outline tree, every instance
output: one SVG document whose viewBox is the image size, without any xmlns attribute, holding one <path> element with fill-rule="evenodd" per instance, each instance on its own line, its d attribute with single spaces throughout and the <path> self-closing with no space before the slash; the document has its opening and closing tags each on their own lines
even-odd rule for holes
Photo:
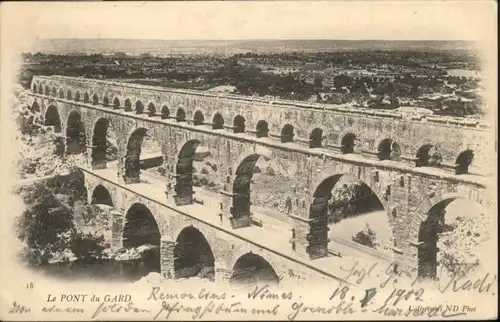
<svg viewBox="0 0 500 322">
<path fill-rule="evenodd" d="M 400 104 L 398 98 L 396 96 L 392 96 L 390 99 L 390 109 L 396 109 L 400 107 Z"/>
<path fill-rule="evenodd" d="M 371 248 L 375 248 L 379 245 L 378 244 L 376 240 L 376 233 L 372 230 L 370 228 L 368 224 L 366 224 L 365 228 L 357 233 L 356 234 L 355 236 L 352 236 L 352 241 Z"/>
<path fill-rule="evenodd" d="M 103 254 L 105 248 L 104 243 L 104 236 L 96 236 L 95 234 L 89 233 L 88 234 L 78 233 L 71 241 L 70 247 L 72 252 L 76 258 L 82 260 L 91 261 L 100 258 Z"/>
<path fill-rule="evenodd" d="M 27 262 L 35 266 L 45 265 L 52 261 L 64 261 L 71 258 L 91 260 L 101 257 L 104 249 L 110 246 L 104 242 L 104 235 L 109 227 L 109 217 L 104 215 L 96 206 L 85 205 L 81 210 L 84 221 L 84 225 L 75 226 L 74 214 L 76 207 L 74 201 L 79 198 L 74 196 L 75 191 L 71 191 L 67 194 L 58 193 L 49 183 L 35 183 L 31 185 L 22 187 L 19 192 L 26 205 L 26 209 L 18 219 L 17 224 L 18 237 L 24 246 L 22 255 Z"/>
<path fill-rule="evenodd" d="M 365 95 L 369 94 L 368 93 L 365 82 L 363 79 L 358 79 L 350 86 L 351 93 L 359 93 Z"/>
<path fill-rule="evenodd" d="M 410 92 L 410 96 L 414 98 L 418 98 L 420 95 L 420 89 L 418 85 L 413 85 Z"/>
<path fill-rule="evenodd" d="M 323 76 L 319 75 L 316 75 L 314 79 L 314 90 L 317 92 L 321 92 L 323 89 Z"/>
<path fill-rule="evenodd" d="M 94 234 L 76 229 L 73 220 L 73 209 L 76 200 L 86 200 L 86 193 L 81 172 L 75 170 L 78 163 L 85 162 L 84 156 L 59 157 L 55 152 L 59 137 L 51 127 L 43 125 L 38 111 L 32 111 L 28 106 L 24 90 L 18 89 L 15 93 L 14 107 L 12 111 L 22 125 L 29 124 L 29 131 L 20 134 L 16 139 L 17 143 L 21 146 L 18 164 L 21 178 L 37 178 L 51 175 L 49 180 L 37 181 L 21 187 L 18 192 L 24 200 L 26 208 L 16 222 L 18 238 L 22 241 L 23 248 L 22 257 L 29 263 L 36 266 L 44 265 L 52 261 L 66 260 L 75 255 L 84 259 L 99 257 L 104 247 L 102 234 Z M 65 172 L 70 173 L 65 177 L 58 176 Z M 84 210 L 88 213 L 92 210 L 88 208 Z"/>
<path fill-rule="evenodd" d="M 339 89 L 343 87 L 349 86 L 353 83 L 353 79 L 350 77 L 346 75 L 342 74 L 342 75 L 335 76 L 333 82 L 334 80 L 334 84 L 335 88 Z"/>
<path fill-rule="evenodd" d="M 46 264 L 60 253 L 64 252 L 70 245 L 70 238 L 74 234 L 73 217 L 72 211 L 56 198 L 44 183 L 34 183 L 36 184 L 24 187 L 19 191 L 26 204 L 26 208 L 18 219 L 17 224 L 18 238 L 23 242 L 23 257 L 31 264 L 37 266 Z"/>
<path fill-rule="evenodd" d="M 83 260 L 87 262 L 101 258 L 105 249 L 110 247 L 110 243 L 105 240 L 105 235 L 111 236 L 109 231 L 110 223 L 110 218 L 99 205 L 86 205 L 79 203 L 79 212 L 81 219 L 79 225 L 77 220 L 74 221 L 75 225 L 76 233 L 71 241 L 70 248 L 76 259 Z M 77 213 L 75 205 L 75 214 Z"/>
</svg>

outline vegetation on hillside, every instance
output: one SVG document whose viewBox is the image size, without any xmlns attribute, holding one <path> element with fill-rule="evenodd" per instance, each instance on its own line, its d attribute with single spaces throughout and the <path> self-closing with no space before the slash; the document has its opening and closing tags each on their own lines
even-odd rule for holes
<svg viewBox="0 0 500 322">
<path fill-rule="evenodd" d="M 16 159 L 19 179 L 31 179 L 70 173 L 78 165 L 85 161 L 83 155 L 62 155 L 64 148 L 64 140 L 60 133 L 56 133 L 54 127 L 44 125 L 40 111 L 33 110 L 28 104 L 27 96 L 25 90 L 16 86 L 14 93 L 14 105 L 12 111 L 20 129 L 15 139 L 19 154 Z"/>
<path fill-rule="evenodd" d="M 38 53 L 23 55 L 24 65 L 20 77 L 21 84 L 28 89 L 33 75 L 54 75 L 79 76 L 101 79 L 114 79 L 148 85 L 206 90 L 219 86 L 233 86 L 236 94 L 337 104 L 349 104 L 353 106 L 392 110 L 404 106 L 422 107 L 431 110 L 437 115 L 466 116 L 484 114 L 483 101 L 479 93 L 481 85 L 478 77 L 456 76 L 447 72 L 451 69 L 479 70 L 475 56 L 467 52 L 435 51 L 395 51 L 367 50 L 361 51 L 340 51 L 336 52 L 260 54 L 253 53 L 237 54 L 227 57 L 202 56 L 156 57 L 151 55 L 131 56 L 121 52 L 113 55 L 91 54 L 59 55 Z"/>
<path fill-rule="evenodd" d="M 95 233 L 90 233 L 75 225 L 74 218 L 74 211 L 76 204 L 83 198 L 78 190 L 68 188 L 68 184 L 63 188 L 52 183 L 42 182 L 38 182 L 20 187 L 17 192 L 22 198 L 26 208 L 16 222 L 18 237 L 22 243 L 22 250 L 21 257 L 28 263 L 35 266 L 47 265 L 51 262 L 57 262 L 78 259 L 94 259 L 99 258 L 106 247 L 103 236 Z M 94 206 L 83 206 L 82 211 L 98 217 L 99 209 Z M 64 193 L 57 192 L 62 189 Z"/>
<path fill-rule="evenodd" d="M 100 257 L 105 246 L 102 234 L 90 233 L 75 225 L 74 220 L 75 207 L 83 207 L 80 211 L 96 218 L 99 209 L 93 206 L 83 206 L 87 198 L 81 176 L 77 170 L 76 165 L 84 161 L 83 156 L 61 156 L 57 149 L 61 147 L 60 137 L 52 127 L 43 125 L 42 118 L 39 111 L 34 111 L 28 106 L 26 96 L 23 89 L 17 87 L 14 92 L 14 101 L 13 112 L 20 128 L 19 134 L 16 138 L 16 143 L 20 145 L 20 154 L 17 159 L 18 172 L 21 179 L 34 179 L 16 188 L 15 193 L 20 195 L 24 202 L 26 208 L 16 222 L 18 237 L 21 241 L 23 248 L 21 256 L 26 261 L 32 265 L 38 266 L 47 264 L 54 261 L 63 261 L 73 259 L 91 259 Z"/>
<path fill-rule="evenodd" d="M 438 261 L 444 268 L 446 272 L 453 274 L 466 274 L 471 272 L 480 265 L 480 261 L 484 259 L 479 253 L 484 244 L 490 237 L 489 230 L 490 232 L 491 218 L 482 213 L 474 216 L 457 216 L 451 220 L 447 220 L 445 225 L 442 220 L 439 226 L 439 237 L 437 245 L 439 250 L 438 257 Z"/>
</svg>

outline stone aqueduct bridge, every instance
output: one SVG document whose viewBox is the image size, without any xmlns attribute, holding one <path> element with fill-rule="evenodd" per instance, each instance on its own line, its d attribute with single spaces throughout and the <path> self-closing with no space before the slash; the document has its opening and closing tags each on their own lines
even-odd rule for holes
<svg viewBox="0 0 500 322">
<path fill-rule="evenodd" d="M 270 102 L 246 97 L 210 94 L 204 92 L 177 90 L 88 79 L 57 76 L 35 76 L 32 82 L 31 105 L 41 110 L 47 125 L 52 125 L 66 137 L 68 154 L 79 144 L 85 144 L 89 167 L 84 170 L 89 197 L 97 189 L 107 188 L 115 213 L 113 226 L 114 242 L 119 244 L 126 214 L 140 202 L 150 209 L 161 234 L 162 271 L 165 276 L 173 272 L 173 248 L 181 231 L 191 225 L 197 228 L 208 241 L 215 255 L 217 276 L 227 276 L 240 256 L 250 251 L 260 254 L 273 264 L 276 271 L 286 272 L 291 268 L 305 275 L 315 274 L 328 253 L 327 203 L 333 186 L 343 174 L 360 180 L 370 187 L 384 206 L 394 237 L 394 257 L 413 264 L 423 276 L 436 269 L 436 213 L 455 198 L 464 198 L 488 207 L 493 207 L 493 198 L 483 176 L 468 173 L 473 154 L 475 161 L 496 154 L 481 144 L 491 139 L 491 131 L 476 122 L 435 117 L 406 116 L 393 112 L 362 111 L 330 106 L 299 104 L 295 102 Z M 266 247 L 243 238 L 240 233 L 252 225 L 250 191 L 254 166 L 260 155 L 295 169 L 294 183 L 282 198 L 287 200 L 288 210 L 282 217 L 293 227 L 287 232 L 282 244 Z M 203 213 L 204 206 L 193 203 L 192 164 L 196 148 L 200 144 L 208 148 L 216 161 L 221 186 L 219 210 L 222 222 L 231 223 L 224 229 L 194 213 Z M 142 140 L 146 133 L 156 139 L 161 145 L 164 167 L 167 173 L 161 195 L 156 200 L 138 191 L 142 184 L 139 161 Z M 109 125 L 116 132 L 118 153 L 118 172 L 106 168 L 106 136 Z M 429 166 L 429 149 L 432 145 L 440 151 L 443 161 L 434 167 Z M 332 277 L 325 268 L 319 274 Z"/>
</svg>

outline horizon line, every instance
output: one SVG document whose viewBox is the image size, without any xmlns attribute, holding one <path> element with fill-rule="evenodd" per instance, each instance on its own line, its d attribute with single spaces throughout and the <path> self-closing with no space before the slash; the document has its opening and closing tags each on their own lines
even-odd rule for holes
<svg viewBox="0 0 500 322">
<path fill-rule="evenodd" d="M 319 41 L 375 41 L 398 42 L 408 41 L 413 42 L 476 42 L 475 40 L 459 39 L 384 39 L 378 38 L 356 39 L 312 38 L 239 38 L 217 39 L 188 38 L 180 39 L 144 38 L 95 38 L 63 37 L 57 37 L 55 38 L 39 38 L 38 41 L 53 40 L 131 40 L 164 41 Z"/>
</svg>

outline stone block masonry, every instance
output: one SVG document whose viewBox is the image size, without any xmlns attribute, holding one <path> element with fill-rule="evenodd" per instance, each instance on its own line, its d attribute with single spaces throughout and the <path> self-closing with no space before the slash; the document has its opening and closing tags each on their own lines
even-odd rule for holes
<svg viewBox="0 0 500 322">
<path fill-rule="evenodd" d="M 59 126 L 63 135 L 85 137 L 87 149 L 79 150 L 87 155 L 89 169 L 109 172 L 107 163 L 100 152 L 107 133 L 107 127 L 111 125 L 116 135 L 118 166 L 114 173 L 114 179 L 126 188 L 143 184 L 141 180 L 140 146 L 145 135 L 150 135 L 160 143 L 166 176 L 161 188 L 164 201 L 175 200 L 179 209 L 193 206 L 192 164 L 197 146 L 201 144 L 210 151 L 221 178 L 220 207 L 221 217 L 216 225 L 227 225 L 234 231 L 251 226 L 251 178 L 256 160 L 261 157 L 278 160 L 285 165 L 296 170 L 290 190 L 282 196 L 284 200 L 290 200 L 291 210 L 283 217 L 289 217 L 293 230 L 284 233 L 286 248 L 308 262 L 328 255 L 328 228 L 326 204 L 329 191 L 341 176 L 350 176 L 367 184 L 384 206 L 393 235 L 395 253 L 416 263 L 414 243 L 419 241 L 414 229 L 426 218 L 431 207 L 454 198 L 464 198 L 486 205 L 492 205 L 488 187 L 481 176 L 461 175 L 443 169 L 411 166 L 407 161 L 376 160 L 378 146 L 386 137 L 397 141 L 403 154 L 416 156 L 423 141 L 441 146 L 445 159 L 455 163 L 455 156 L 472 147 L 471 140 L 479 144 L 486 131 L 477 127 L 417 121 L 391 117 L 368 117 L 364 114 L 293 104 L 276 106 L 247 100 L 240 97 L 219 97 L 191 91 L 178 91 L 72 78 L 35 76 L 32 89 L 49 86 L 71 93 L 71 99 L 51 96 L 37 90 L 31 96 L 31 104 L 38 106 L 48 125 Z M 327 146 L 310 146 L 299 138 L 308 137 L 309 129 L 319 127 L 339 138 L 354 131 L 362 145 L 369 141 L 367 149 L 373 151 L 368 158 L 359 153 L 343 153 L 341 149 L 329 150 Z M 218 110 L 229 125 L 237 113 L 245 118 L 247 129 L 235 133 L 232 128 L 214 129 L 212 125 L 198 125 L 188 121 L 196 110 L 208 115 Z M 143 105 L 167 106 L 171 115 L 175 115 L 181 108 L 187 119 L 165 118 L 160 114 L 128 112 L 121 105 L 128 99 L 133 107 Z M 164 231 L 160 245 L 162 274 L 173 276 L 171 258 L 176 236 L 165 237 Z M 128 208 L 123 203 L 123 189 L 112 186 L 109 191 L 116 209 L 123 214 Z M 264 117 L 269 124 L 270 132 L 278 136 L 257 137 L 252 125 L 257 123 Z M 284 142 L 279 129 L 294 123 L 295 135 L 292 142 Z M 102 105 L 104 96 L 110 101 L 119 100 L 120 104 L 118 109 Z M 82 97 L 98 97 L 97 101 L 85 102 L 74 100 L 79 92 Z M 222 248 L 214 250 L 214 254 L 226 251 L 227 243 L 217 243 Z M 71 120 L 78 120 L 78 127 L 67 130 Z M 158 227 L 166 226 L 162 218 L 155 218 Z M 116 246 L 120 245 L 118 233 L 113 239 Z M 133 198 L 134 193 L 126 192 L 127 198 Z"/>
</svg>

